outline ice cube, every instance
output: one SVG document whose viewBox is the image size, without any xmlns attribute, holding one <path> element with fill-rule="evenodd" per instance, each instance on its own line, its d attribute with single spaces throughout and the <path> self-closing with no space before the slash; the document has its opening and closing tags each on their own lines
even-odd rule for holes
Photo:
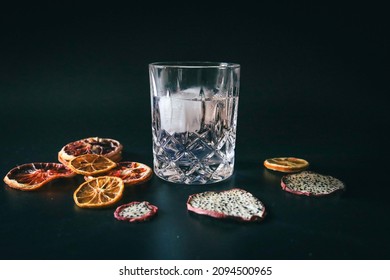
<svg viewBox="0 0 390 280">
<path fill-rule="evenodd" d="M 221 98 L 225 97 L 224 96 L 211 90 L 198 87 L 192 87 L 194 88 L 189 88 L 176 93 L 161 97 L 159 102 L 161 122 L 161 128 L 165 130 L 169 133 L 195 132 L 200 130 L 203 124 L 211 124 L 221 117 L 221 113 L 224 109 L 224 103 Z"/>
<path fill-rule="evenodd" d="M 190 99 L 184 99 L 178 94 L 174 94 L 176 95 L 170 97 L 166 96 L 161 97 L 159 102 L 161 122 L 161 128 L 167 131 L 168 133 L 173 134 L 173 133 L 192 132 L 198 131 L 200 128 L 202 117 L 202 106 L 201 102 L 196 100 Z"/>
<path fill-rule="evenodd" d="M 226 96 L 225 96 L 220 92 L 215 92 L 209 95 L 212 96 L 205 103 L 205 116 L 204 123 L 207 124 L 214 124 L 219 121 L 223 118 L 224 118 L 224 114 L 226 111 L 226 100 L 227 102 Z"/>
</svg>

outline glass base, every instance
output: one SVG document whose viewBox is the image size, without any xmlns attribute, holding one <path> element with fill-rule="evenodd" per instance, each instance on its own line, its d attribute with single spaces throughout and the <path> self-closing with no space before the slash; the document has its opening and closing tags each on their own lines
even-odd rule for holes
<svg viewBox="0 0 390 280">
<path fill-rule="evenodd" d="M 209 167 L 205 169 L 199 169 L 194 168 L 187 170 L 183 169 L 183 167 L 180 168 L 176 167 L 174 163 L 171 163 L 167 169 L 167 167 L 163 169 L 157 167 L 161 164 L 155 163 L 154 168 L 154 173 L 160 178 L 166 181 L 173 183 L 191 185 L 201 185 L 217 183 L 229 179 L 233 174 L 233 163 L 225 165 L 221 164 L 214 170 Z"/>
</svg>

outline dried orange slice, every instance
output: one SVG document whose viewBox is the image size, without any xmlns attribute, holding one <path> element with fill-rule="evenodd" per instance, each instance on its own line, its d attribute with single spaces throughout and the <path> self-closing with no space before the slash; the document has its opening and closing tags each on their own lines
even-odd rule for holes
<svg viewBox="0 0 390 280">
<path fill-rule="evenodd" d="M 264 162 L 264 166 L 269 169 L 277 171 L 279 171 L 287 173 L 297 172 L 301 171 L 305 169 L 309 166 L 309 164 L 306 160 L 298 158 L 292 157 L 277 157 L 279 158 L 274 158 L 266 159 Z"/>
<path fill-rule="evenodd" d="M 65 177 L 72 177 L 76 175 L 75 173 L 64 165 L 59 163 L 28 163 L 26 164 L 20 165 L 12 169 L 8 172 L 4 178 L 5 183 L 12 188 L 25 191 L 30 191 L 35 190 L 41 187 L 47 183 L 58 178 Z"/>
<path fill-rule="evenodd" d="M 114 204 L 120 200 L 122 196 L 123 192 L 124 186 L 123 180 L 117 177 L 109 176 L 103 176 L 94 178 L 83 183 L 78 187 L 74 193 L 73 197 L 76 204 L 77 205 L 82 208 L 95 208 L 106 207 Z"/>
<path fill-rule="evenodd" d="M 143 183 L 147 181 L 151 178 L 153 173 L 150 167 L 142 163 L 135 162 L 129 161 L 124 162 L 120 162 L 112 169 L 105 173 L 106 176 L 113 176 L 121 178 L 126 186 L 134 185 Z M 86 176 L 85 179 L 87 180 L 93 178 L 90 176 Z"/>
<path fill-rule="evenodd" d="M 73 159 L 68 163 L 68 167 L 76 173 L 83 175 L 96 175 L 104 173 L 115 167 L 116 163 L 109 159 L 103 156 L 94 154 L 87 154 L 78 156 Z"/>
<path fill-rule="evenodd" d="M 72 142 L 66 145 L 59 151 L 58 155 L 58 159 L 61 163 L 66 164 L 75 157 L 86 154 L 95 154 L 102 155 L 116 162 L 120 161 L 123 147 L 119 141 L 113 139 L 96 137 L 87 138 Z"/>
</svg>

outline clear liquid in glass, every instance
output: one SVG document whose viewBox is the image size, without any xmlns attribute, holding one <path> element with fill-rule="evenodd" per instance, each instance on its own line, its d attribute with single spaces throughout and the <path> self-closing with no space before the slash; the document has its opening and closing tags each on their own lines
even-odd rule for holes
<svg viewBox="0 0 390 280">
<path fill-rule="evenodd" d="M 234 164 L 234 152 L 236 140 L 238 97 L 230 97 L 220 93 L 206 94 L 201 90 L 200 94 L 192 95 L 187 92 L 177 93 L 170 96 L 154 96 L 152 102 L 152 124 L 153 138 L 154 170 L 157 176 L 167 181 L 186 184 L 207 184 L 225 180 L 233 174 Z"/>
</svg>

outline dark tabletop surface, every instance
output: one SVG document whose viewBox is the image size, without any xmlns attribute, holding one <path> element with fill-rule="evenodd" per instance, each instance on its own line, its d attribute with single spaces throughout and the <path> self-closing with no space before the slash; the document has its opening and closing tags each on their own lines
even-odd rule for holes
<svg viewBox="0 0 390 280">
<path fill-rule="evenodd" d="M 2 184 L 0 191 L 0 259 L 388 259 L 390 255 L 390 212 L 388 174 L 388 139 L 384 135 L 390 124 L 385 97 L 388 92 L 388 31 L 383 6 L 274 5 L 264 2 L 251 6 L 212 6 L 200 3 L 177 5 L 164 4 L 136 6 L 116 4 L 37 4 L 6 5 L 1 9 L 0 66 L 0 173 L 3 177 L 15 165 L 32 162 L 57 162 L 57 151 L 69 142 L 91 136 L 109 137 L 119 140 L 124 146 L 123 160 L 140 161 L 152 167 L 152 149 L 148 64 L 155 61 L 190 60 L 227 61 L 241 64 L 241 84 L 238 119 L 235 173 L 231 179 L 218 184 L 202 186 L 189 186 L 166 183 L 155 176 L 146 184 L 126 188 L 122 201 L 147 200 L 159 207 L 158 216 L 148 222 L 135 224 L 117 221 L 113 218 L 114 207 L 106 209 L 81 209 L 74 204 L 72 195 L 82 178 L 62 179 L 51 183 L 34 192 L 20 192 Z M 246 189 L 263 201 L 269 215 L 260 223 L 241 223 L 195 215 L 186 211 L 186 200 L 190 194 L 210 190 L 225 190 L 234 187 Z M 262 164 L 265 158 L 291 155 L 311 162 L 310 170 L 336 177 L 345 182 L 347 190 L 344 194 L 318 198 L 297 196 L 280 190 L 281 173 L 267 171 Z"/>
</svg>

